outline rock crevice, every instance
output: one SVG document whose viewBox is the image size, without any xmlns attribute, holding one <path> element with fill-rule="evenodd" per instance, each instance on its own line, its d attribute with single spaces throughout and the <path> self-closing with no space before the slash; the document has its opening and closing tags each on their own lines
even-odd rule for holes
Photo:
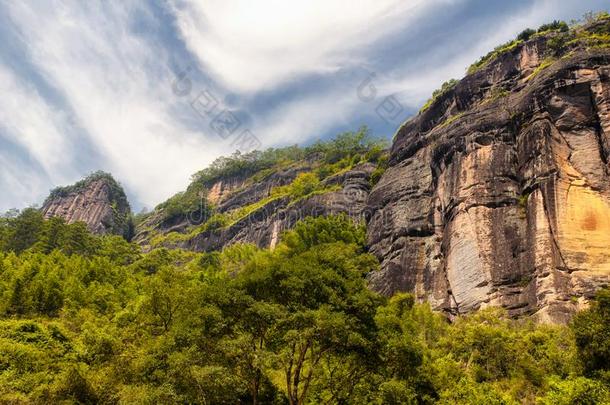
<svg viewBox="0 0 610 405">
<path fill-rule="evenodd" d="M 610 50 L 574 48 L 544 69 L 546 38 L 540 37 L 516 47 L 463 80 L 436 100 L 428 109 L 404 124 L 398 131 L 391 151 L 390 166 L 369 195 L 367 204 L 374 213 L 368 224 L 369 249 L 381 260 L 381 270 L 369 276 L 370 286 L 387 295 L 400 291 L 414 292 L 419 299 L 428 300 L 436 308 L 455 315 L 490 305 L 502 305 L 511 315 L 534 314 L 543 321 L 565 322 L 583 301 L 570 298 L 589 297 L 601 285 L 610 283 L 610 182 L 608 161 L 610 121 Z M 408 232 L 414 229 L 426 232 Z"/>
</svg>

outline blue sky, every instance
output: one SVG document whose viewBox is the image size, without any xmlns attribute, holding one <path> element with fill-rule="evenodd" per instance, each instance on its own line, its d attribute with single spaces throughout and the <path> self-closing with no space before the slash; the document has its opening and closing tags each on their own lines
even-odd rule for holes
<svg viewBox="0 0 610 405">
<path fill-rule="evenodd" d="M 587 12 L 608 9 L 607 0 L 511 0 L 377 0 L 363 1 L 323 0 L 301 1 L 262 0 L 156 1 L 0 1 L 0 211 L 41 203 L 52 187 L 71 183 L 98 169 L 111 172 L 125 187 L 134 208 L 152 207 L 187 186 L 190 176 L 219 156 L 241 150 L 307 143 L 367 124 L 374 134 L 391 137 L 401 122 L 410 117 L 443 81 L 463 76 L 468 65 L 493 47 L 516 36 L 521 30 L 557 19 L 572 20 Z"/>
</svg>

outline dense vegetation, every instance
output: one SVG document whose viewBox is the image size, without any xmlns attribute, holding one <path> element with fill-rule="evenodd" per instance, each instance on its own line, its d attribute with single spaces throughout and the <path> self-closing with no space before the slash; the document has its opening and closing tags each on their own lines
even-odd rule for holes
<svg viewBox="0 0 610 405">
<path fill-rule="evenodd" d="M 363 127 L 356 131 L 343 133 L 327 141 L 319 141 L 307 147 L 291 146 L 277 149 L 272 147 L 264 151 L 254 151 L 244 154 L 237 151 L 233 155 L 216 159 L 209 167 L 194 174 L 191 182 L 186 191 L 177 194 L 155 208 L 162 213 L 163 221 L 170 221 L 199 211 L 203 208 L 207 211 L 203 213 L 204 221 L 213 221 L 209 224 L 203 224 L 201 228 L 230 225 L 262 205 L 275 199 L 287 197 L 293 202 L 313 194 L 333 191 L 337 188 L 323 185 L 322 180 L 337 173 L 348 170 L 358 163 L 369 162 L 377 164 L 378 168 L 373 175 L 373 181 L 377 181 L 387 166 L 386 139 L 371 136 L 367 128 Z M 294 183 L 277 189 L 270 198 L 226 215 L 217 213 L 209 202 L 205 201 L 206 191 L 219 179 L 239 178 L 253 182 L 262 180 L 273 173 L 290 167 L 297 168 L 307 167 L 312 173 L 305 173 L 295 179 Z"/>
<path fill-rule="evenodd" d="M 509 320 L 500 309 L 488 309 L 450 322 L 404 293 L 387 299 L 367 290 L 364 276 L 378 267 L 375 259 L 364 251 L 364 230 L 344 217 L 324 217 L 306 220 L 285 234 L 275 251 L 261 250 L 249 245 L 234 245 L 221 252 L 200 254 L 178 250 L 157 249 L 146 254 L 120 237 L 93 237 L 82 224 L 68 225 L 58 219 L 43 221 L 37 210 L 25 210 L 16 217 L 3 219 L 0 225 L 0 403 L 187 403 L 220 404 L 252 403 L 277 404 L 427 404 L 509 404 L 516 403 L 575 404 L 602 403 L 610 399 L 610 292 L 602 291 L 590 309 L 579 314 L 570 326 L 539 326 L 527 320 Z"/>
<path fill-rule="evenodd" d="M 218 179 L 235 176 L 246 176 L 280 165 L 284 165 L 310 159 L 317 159 L 330 164 L 336 163 L 344 158 L 368 153 L 372 150 L 378 150 L 386 146 L 384 140 L 372 137 L 365 126 L 356 131 L 343 133 L 327 141 L 318 141 L 309 146 L 301 147 L 295 145 L 277 149 L 272 147 L 264 151 L 257 150 L 244 154 L 238 151 L 228 157 L 221 157 L 217 159 L 207 168 L 193 175 L 193 184 L 201 183 L 209 186 Z"/>
</svg>

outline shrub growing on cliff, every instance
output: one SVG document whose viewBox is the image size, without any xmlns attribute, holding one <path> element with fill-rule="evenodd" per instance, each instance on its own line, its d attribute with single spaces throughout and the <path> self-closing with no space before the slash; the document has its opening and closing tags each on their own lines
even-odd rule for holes
<svg viewBox="0 0 610 405">
<path fill-rule="evenodd" d="M 544 24 L 539 27 L 537 31 L 539 33 L 543 33 L 551 31 L 568 32 L 570 27 L 568 25 L 565 21 L 555 20 L 553 22 Z"/>
<path fill-rule="evenodd" d="M 467 71 L 468 74 L 472 74 L 484 67 L 490 62 L 500 55 L 501 55 L 514 49 L 524 41 L 520 39 L 515 39 L 498 46 L 470 66 Z"/>
<path fill-rule="evenodd" d="M 526 41 L 532 37 L 536 32 L 536 30 L 529 28 L 528 28 L 524 30 L 517 36 L 518 41 L 519 40 Z"/>
<path fill-rule="evenodd" d="M 220 179 L 234 176 L 246 178 L 258 172 L 278 166 L 286 165 L 311 158 L 320 158 L 328 163 L 334 163 L 346 157 L 352 157 L 359 154 L 363 155 L 372 149 L 377 147 L 383 149 L 387 146 L 385 139 L 372 137 L 366 127 L 361 127 L 358 131 L 342 133 L 327 141 L 319 141 L 307 147 L 290 146 L 283 148 L 270 148 L 264 151 L 254 151 L 244 154 L 238 151 L 228 157 L 220 157 L 205 169 L 195 173 L 192 177 L 192 183 L 208 187 Z"/>
<path fill-rule="evenodd" d="M 455 79 L 451 79 L 445 82 L 441 86 L 441 88 L 434 91 L 431 98 L 424 104 L 420 110 L 420 113 L 425 111 L 430 108 L 435 101 L 441 96 L 454 87 L 460 82 Z"/>
</svg>

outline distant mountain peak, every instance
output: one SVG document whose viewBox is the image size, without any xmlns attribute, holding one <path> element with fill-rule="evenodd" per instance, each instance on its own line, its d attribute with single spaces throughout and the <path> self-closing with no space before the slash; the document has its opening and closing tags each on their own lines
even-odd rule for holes
<svg viewBox="0 0 610 405">
<path fill-rule="evenodd" d="M 46 218 L 55 217 L 61 217 L 69 223 L 81 221 L 86 223 L 90 231 L 96 234 L 112 234 L 121 235 L 129 239 L 132 233 L 131 214 L 131 209 L 123 188 L 110 174 L 102 171 L 98 171 L 71 185 L 54 188 L 43 204 L 41 211 Z"/>
</svg>

